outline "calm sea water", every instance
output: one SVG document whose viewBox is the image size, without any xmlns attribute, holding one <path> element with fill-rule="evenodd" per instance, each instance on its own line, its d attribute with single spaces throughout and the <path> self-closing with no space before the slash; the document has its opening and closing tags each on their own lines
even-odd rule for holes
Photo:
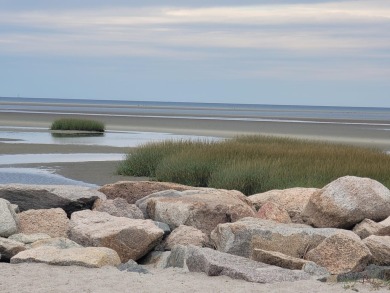
<svg viewBox="0 0 390 293">
<path fill-rule="evenodd" d="M 225 120 L 226 119 L 247 120 L 258 118 L 274 120 L 275 119 L 285 119 L 289 120 L 306 119 L 317 121 L 326 120 L 342 120 L 390 122 L 390 108 L 348 107 L 308 106 L 274 105 L 246 104 L 202 103 L 172 102 L 119 101 L 115 100 L 93 100 L 71 99 L 51 99 L 29 98 L 14 98 L 0 97 L 0 112 L 29 112 L 88 113 L 105 114 L 109 113 L 116 115 L 177 117 L 187 118 L 185 116 Z"/>
</svg>

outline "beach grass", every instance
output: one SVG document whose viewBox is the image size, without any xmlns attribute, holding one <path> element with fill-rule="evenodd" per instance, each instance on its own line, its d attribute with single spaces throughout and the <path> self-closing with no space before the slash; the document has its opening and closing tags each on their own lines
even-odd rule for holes
<svg viewBox="0 0 390 293">
<path fill-rule="evenodd" d="M 118 174 L 134 176 L 146 176 L 161 181 L 174 182 L 194 186 L 233 189 L 239 190 L 248 195 L 275 189 L 282 189 L 294 187 L 315 187 L 319 188 L 340 177 L 348 175 L 371 178 L 377 180 L 386 186 L 390 188 L 390 156 L 378 150 L 344 145 L 293 139 L 261 136 L 242 136 L 231 139 L 211 142 L 207 141 L 167 141 L 142 145 L 127 156 L 118 169 Z"/>
<path fill-rule="evenodd" d="M 63 119 L 59 119 L 54 121 L 51 126 L 50 130 L 64 130 L 83 131 L 100 132 L 104 132 L 105 130 L 105 125 L 101 122 L 92 120 L 80 119 L 69 118 L 65 118 Z"/>
</svg>

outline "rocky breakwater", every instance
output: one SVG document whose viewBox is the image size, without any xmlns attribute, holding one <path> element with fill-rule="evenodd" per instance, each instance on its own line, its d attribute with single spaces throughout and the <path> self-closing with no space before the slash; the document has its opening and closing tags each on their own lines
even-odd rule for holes
<svg viewBox="0 0 390 293">
<path fill-rule="evenodd" d="M 0 185 L 0 195 L 5 195 L 0 201 L 0 248 L 1 260 L 13 263 L 30 262 L 40 262 L 56 265 L 80 265 L 88 267 L 117 266 L 128 271 L 147 272 L 144 265 L 161 268 L 178 267 L 188 271 L 202 272 L 212 276 L 223 275 L 252 282 L 267 283 L 291 281 L 335 275 L 357 274 L 374 265 L 390 270 L 389 242 L 390 234 L 390 191 L 378 182 L 367 178 L 348 177 L 340 178 L 321 189 L 298 188 L 274 191 L 245 197 L 241 192 L 206 188 L 194 188 L 167 183 L 137 182 L 123 182 L 103 187 L 99 190 L 109 193 L 110 200 L 97 190 L 87 190 L 91 197 L 87 200 L 85 194 L 72 194 L 77 188 L 70 187 L 67 191 L 60 191 L 63 187 L 51 187 L 50 191 L 56 190 L 55 200 L 45 204 L 49 187 Z M 69 199 L 81 198 L 84 204 L 69 205 Z M 15 204 L 23 204 L 19 214 Z M 65 200 L 58 199 L 68 193 Z M 38 202 L 34 204 L 30 201 L 37 198 Z M 39 190 L 43 192 L 39 200 Z"/>
</svg>

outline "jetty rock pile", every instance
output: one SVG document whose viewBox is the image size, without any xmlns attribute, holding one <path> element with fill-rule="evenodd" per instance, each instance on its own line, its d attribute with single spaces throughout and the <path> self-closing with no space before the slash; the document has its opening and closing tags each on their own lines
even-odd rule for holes
<svg viewBox="0 0 390 293">
<path fill-rule="evenodd" d="M 368 178 L 346 176 L 333 181 L 321 189 L 309 188 L 294 188 L 283 190 L 274 190 L 246 197 L 240 191 L 193 187 L 169 183 L 145 181 L 115 183 L 95 189 L 74 186 L 0 185 L 0 261 L 14 263 L 32 262 L 66 266 L 71 265 L 90 267 L 115 266 L 122 270 L 146 273 L 148 267 L 163 268 L 174 267 L 193 272 L 202 272 L 210 276 L 223 275 L 252 282 L 265 283 L 326 278 L 344 279 L 349 275 L 364 276 L 363 271 L 377 267 L 378 277 L 389 276 L 382 271 L 390 271 L 390 191 L 380 183 Z"/>
</svg>

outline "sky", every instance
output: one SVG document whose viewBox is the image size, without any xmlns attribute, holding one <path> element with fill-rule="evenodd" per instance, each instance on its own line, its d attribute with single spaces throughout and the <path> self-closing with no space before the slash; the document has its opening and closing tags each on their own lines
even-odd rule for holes
<svg viewBox="0 0 390 293">
<path fill-rule="evenodd" d="M 0 0 L 0 97 L 19 97 L 152 101 L 238 103 L 297 105 L 317 105 L 390 107 L 390 0 L 321 1 L 307 0 L 273 1 L 269 0 L 239 1 L 224 0 L 168 1 L 146 0 L 140 1 L 64 0 Z"/>
</svg>

